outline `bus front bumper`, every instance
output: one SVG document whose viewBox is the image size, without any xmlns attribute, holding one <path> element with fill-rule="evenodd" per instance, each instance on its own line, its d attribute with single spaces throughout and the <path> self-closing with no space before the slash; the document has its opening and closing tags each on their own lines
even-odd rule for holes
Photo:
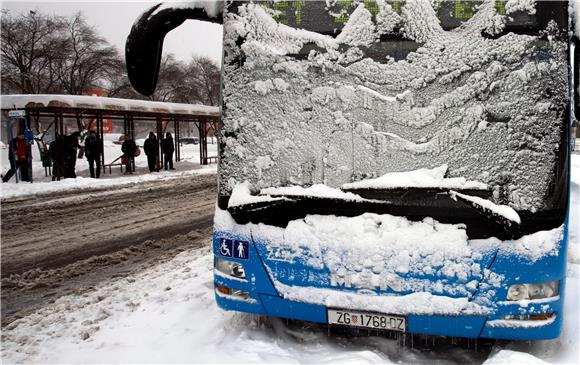
<svg viewBox="0 0 580 365">
<path fill-rule="evenodd" d="M 560 334 L 562 324 L 561 309 L 563 304 L 561 297 L 541 305 L 528 304 L 525 308 L 518 304 L 499 305 L 494 315 L 425 315 L 409 314 L 405 315 L 407 325 L 406 333 L 456 337 L 519 340 L 541 340 L 557 338 Z M 220 275 L 215 276 L 216 293 L 215 298 L 219 307 L 225 310 L 238 311 L 268 316 L 328 324 L 328 309 L 325 305 L 312 304 L 284 299 L 278 295 L 259 293 L 237 280 L 231 280 Z M 224 294 L 216 288 L 233 288 L 249 295 L 245 297 L 234 295 Z"/>
</svg>

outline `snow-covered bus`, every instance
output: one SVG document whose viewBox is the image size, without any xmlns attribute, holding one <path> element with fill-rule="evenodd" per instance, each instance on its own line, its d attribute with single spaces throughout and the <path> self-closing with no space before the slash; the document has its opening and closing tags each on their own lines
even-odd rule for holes
<svg viewBox="0 0 580 365">
<path fill-rule="evenodd" d="M 154 88 L 164 34 L 189 17 L 224 23 L 222 122 L 219 167 L 219 193 L 214 222 L 215 298 L 222 309 L 338 325 L 432 335 L 504 339 L 546 339 L 558 337 L 561 330 L 568 233 L 569 169 L 569 133 L 572 116 L 571 22 L 568 2 L 521 0 L 495 1 L 363 0 L 355 1 L 330 0 L 324 1 L 229 1 L 225 3 L 192 2 L 177 9 L 169 4 L 155 7 L 136 22 L 126 47 L 130 77 L 139 90 L 149 94 Z"/>
</svg>

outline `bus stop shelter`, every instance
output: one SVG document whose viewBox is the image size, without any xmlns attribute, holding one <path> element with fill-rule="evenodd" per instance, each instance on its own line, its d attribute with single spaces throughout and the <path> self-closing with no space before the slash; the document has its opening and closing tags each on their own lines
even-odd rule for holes
<svg viewBox="0 0 580 365">
<path fill-rule="evenodd" d="M 61 95 L 49 95 L 33 94 L 29 95 L 2 95 L 1 100 L 1 108 L 4 116 L 11 111 L 19 110 L 29 125 L 49 125 L 38 132 L 43 135 L 53 127 L 55 136 L 65 134 L 64 124 L 66 120 L 75 120 L 79 131 L 95 130 L 103 142 L 104 120 L 123 121 L 123 134 L 131 139 L 135 140 L 135 121 L 150 123 L 156 132 L 158 141 L 162 141 L 164 129 L 169 125 L 173 124 L 175 147 L 175 161 L 181 161 L 180 150 L 181 128 L 184 123 L 193 123 L 199 132 L 200 165 L 206 165 L 216 160 L 218 156 L 208 156 L 208 136 L 219 128 L 220 118 L 220 108 L 204 105 L 172 103 L 91 96 Z M 105 155 L 101 154 L 101 165 L 106 166 Z M 159 153 L 159 164 L 163 166 L 163 154 Z"/>
</svg>

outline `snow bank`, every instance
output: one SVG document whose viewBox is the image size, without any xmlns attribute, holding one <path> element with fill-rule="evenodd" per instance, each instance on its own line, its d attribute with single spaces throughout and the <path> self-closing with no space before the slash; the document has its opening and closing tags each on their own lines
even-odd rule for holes
<svg viewBox="0 0 580 365">
<path fill-rule="evenodd" d="M 516 351 L 508 350 L 502 350 L 488 359 L 482 364 L 492 365 L 493 364 L 505 364 L 509 365 L 520 364 L 548 364 L 548 362 L 542 360 L 530 354 Z M 572 362 L 568 363 L 572 365 Z"/>
<path fill-rule="evenodd" d="M 166 180 L 169 184 L 170 180 L 201 174 L 209 174 L 216 173 L 217 165 L 199 165 L 199 146 L 187 145 L 181 146 L 181 162 L 174 162 L 175 171 L 161 171 L 157 173 L 149 173 L 146 156 L 143 152 L 135 159 L 136 171 L 134 175 L 127 176 L 122 174 L 118 166 L 113 168 L 111 175 L 108 170 L 102 169 L 100 179 L 94 179 L 90 178 L 88 163 L 86 159 L 77 159 L 76 164 L 77 179 L 66 179 L 52 182 L 50 176 L 45 176 L 45 171 L 40 160 L 37 145 L 32 145 L 34 183 L 21 182 L 17 184 L 14 177 L 7 183 L 0 184 L 0 199 L 7 199 L 69 191 L 76 191 L 96 189 L 106 189 L 110 187 L 126 188 L 157 180 Z M 105 162 L 109 163 L 121 155 L 121 146 L 113 143 L 121 135 L 117 133 L 104 134 L 104 148 Z M 0 162 L 3 172 L 9 169 L 7 155 L 8 149 L 0 149 Z M 217 144 L 208 144 L 208 155 L 217 155 Z"/>
<path fill-rule="evenodd" d="M 408 188 L 429 188 L 452 189 L 479 189 L 483 190 L 487 189 L 487 185 L 481 182 L 475 181 L 469 181 L 463 177 L 447 178 L 445 176 L 448 170 L 448 165 L 445 164 L 432 169 L 420 169 L 411 171 L 395 172 L 388 173 L 378 178 L 362 180 L 357 182 L 344 184 L 341 187 L 346 190 L 353 189 L 385 189 Z"/>
<path fill-rule="evenodd" d="M 65 179 L 58 181 L 38 182 L 32 183 L 22 182 L 18 184 L 13 183 L 0 185 L 0 197 L 3 199 L 49 194 L 53 193 L 78 191 L 98 189 L 118 188 L 126 188 L 140 185 L 147 182 L 156 181 L 167 181 L 169 185 L 171 180 L 202 174 L 216 174 L 215 166 L 196 170 L 169 172 L 163 172 L 155 174 L 133 175 L 116 178 L 102 178 L 98 179 L 83 177 Z"/>
</svg>

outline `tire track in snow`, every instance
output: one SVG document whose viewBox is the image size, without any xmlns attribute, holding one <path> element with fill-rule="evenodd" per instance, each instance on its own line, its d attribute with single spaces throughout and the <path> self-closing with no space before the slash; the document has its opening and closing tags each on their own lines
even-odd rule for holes
<svg viewBox="0 0 580 365">
<path fill-rule="evenodd" d="M 188 232 L 194 229 L 203 229 L 211 227 L 216 194 L 216 175 L 200 175 L 146 184 L 134 187 L 102 192 L 82 191 L 75 194 L 55 194 L 54 199 L 45 197 L 3 203 L 1 215 L 2 223 L 2 277 L 21 273 L 33 269 L 54 269 L 94 255 L 101 255 L 117 251 L 148 239 L 161 239 Z"/>
</svg>

